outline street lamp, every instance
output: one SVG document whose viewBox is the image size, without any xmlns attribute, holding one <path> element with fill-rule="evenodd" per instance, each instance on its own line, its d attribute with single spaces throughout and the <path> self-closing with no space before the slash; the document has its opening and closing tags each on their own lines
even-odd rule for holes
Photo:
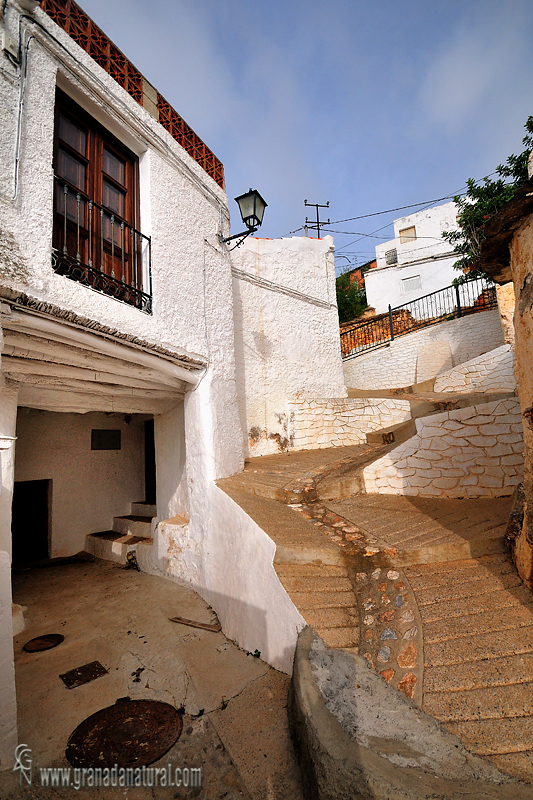
<svg viewBox="0 0 533 800">
<path fill-rule="evenodd" d="M 264 212 L 267 204 L 257 190 L 250 189 L 248 192 L 235 198 L 235 200 L 238 204 L 242 219 L 248 230 L 242 233 L 236 234 L 226 238 L 220 237 L 222 242 L 226 243 L 237 238 L 241 239 L 234 247 L 238 247 L 244 240 L 249 235 L 257 231 L 258 227 L 262 224 Z"/>
</svg>

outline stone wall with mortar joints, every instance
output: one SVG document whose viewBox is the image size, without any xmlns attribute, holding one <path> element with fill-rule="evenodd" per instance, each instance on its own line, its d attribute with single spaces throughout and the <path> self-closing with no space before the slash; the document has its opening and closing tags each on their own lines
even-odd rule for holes
<svg viewBox="0 0 533 800">
<path fill-rule="evenodd" d="M 514 374 L 514 356 L 510 345 L 506 344 L 448 371 L 437 376 L 434 386 L 434 392 L 454 392 L 463 393 L 486 392 L 514 392 L 516 388 L 516 380 Z"/>
<path fill-rule="evenodd" d="M 405 387 L 428 380 L 443 372 L 501 346 L 504 342 L 498 310 L 491 310 L 441 323 L 396 339 L 387 346 L 344 361 L 344 373 L 346 385 L 352 388 L 375 389 Z"/>
<path fill-rule="evenodd" d="M 364 443 L 367 433 L 391 426 L 405 421 L 411 418 L 410 404 L 407 400 L 372 398 L 348 398 L 346 399 L 330 399 L 303 400 L 290 403 L 291 419 L 290 433 L 291 449 L 295 450 L 328 448 L 326 447 L 354 445 Z"/>
<path fill-rule="evenodd" d="M 433 415 L 416 420 L 417 434 L 366 468 L 363 472 L 366 492 L 370 493 L 459 498 L 464 497 L 493 497 L 511 495 L 522 480 L 524 447 L 522 421 L 518 399 L 514 398 L 486 403 Z"/>
<path fill-rule="evenodd" d="M 235 345 L 239 407 L 247 454 L 259 456 L 290 448 L 291 409 L 290 404 L 293 400 L 345 396 L 334 280 L 333 239 L 327 236 L 320 240 L 302 237 L 275 240 L 249 239 L 232 254 L 235 326 Z"/>
</svg>

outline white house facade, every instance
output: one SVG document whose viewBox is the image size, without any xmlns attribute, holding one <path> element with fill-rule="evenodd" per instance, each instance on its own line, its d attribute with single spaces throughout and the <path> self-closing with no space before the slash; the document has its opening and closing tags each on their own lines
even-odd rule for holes
<svg viewBox="0 0 533 800">
<path fill-rule="evenodd" d="M 290 672 L 295 640 L 303 622 L 273 570 L 274 543 L 214 482 L 242 470 L 252 428 L 260 426 L 270 447 L 281 447 L 272 423 L 287 397 L 345 394 L 338 333 L 331 240 L 248 243 L 234 264 L 221 238 L 229 234 L 229 216 L 222 164 L 173 109 L 72 0 L 7 0 L 2 10 L 0 186 L 0 638 L 0 769 L 10 765 L 16 742 L 16 706 L 12 644 L 10 563 L 73 555 L 86 548 L 89 533 L 95 554 L 118 552 L 110 535 L 117 519 L 149 518 L 146 547 L 136 551 L 142 569 L 191 585 L 214 607 L 227 635 L 277 668 Z M 278 373 L 297 369 L 286 353 L 297 325 L 308 329 L 301 340 L 300 363 L 314 349 L 313 357 L 292 380 Z M 268 370 L 259 379 L 256 355 L 242 354 L 253 336 Z M 279 259 L 306 275 L 287 284 Z M 262 291 L 263 328 L 257 318 L 257 277 Z M 318 344 L 324 325 L 334 339 L 329 349 Z M 261 393 L 267 412 L 264 421 L 251 398 Z M 280 333 L 267 315 L 285 314 Z M 281 310 L 268 300 L 282 297 L 291 302 Z M 260 257 L 278 268 L 256 269 Z"/>
<path fill-rule="evenodd" d="M 389 305 L 394 308 L 417 298 L 439 290 L 451 284 L 458 274 L 453 265 L 457 258 L 448 242 L 442 238 L 443 231 L 453 231 L 457 229 L 457 211 L 454 201 L 428 209 L 394 220 L 394 239 L 375 246 L 377 267 L 365 274 L 365 285 L 367 300 L 370 306 L 375 308 L 377 313 L 386 313 Z"/>
</svg>

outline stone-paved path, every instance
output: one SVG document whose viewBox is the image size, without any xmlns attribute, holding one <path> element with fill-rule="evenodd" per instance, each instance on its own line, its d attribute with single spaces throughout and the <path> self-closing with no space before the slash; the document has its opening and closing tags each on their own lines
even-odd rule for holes
<svg viewBox="0 0 533 800">
<path fill-rule="evenodd" d="M 448 500 L 360 494 L 336 500 L 320 499 L 321 475 L 327 475 L 330 495 L 333 475 L 346 472 L 349 457 L 361 465 L 361 459 L 378 457 L 370 450 L 353 452 L 311 451 L 250 460 L 244 473 L 219 483 L 278 544 L 274 566 L 291 599 L 328 645 L 359 652 L 386 680 L 404 692 L 460 737 L 470 751 L 493 760 L 501 770 L 533 783 L 533 594 L 521 584 L 506 551 L 503 539 L 512 499 Z M 276 492 L 260 498 L 258 486 L 274 479 L 277 472 Z M 297 496 L 285 490 L 297 484 L 308 490 Z"/>
</svg>

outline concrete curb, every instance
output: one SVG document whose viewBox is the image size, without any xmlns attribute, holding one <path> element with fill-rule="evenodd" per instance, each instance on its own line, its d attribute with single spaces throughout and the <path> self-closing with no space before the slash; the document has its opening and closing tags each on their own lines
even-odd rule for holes
<svg viewBox="0 0 533 800">
<path fill-rule="evenodd" d="M 301 765 L 306 799 L 314 800 L 456 800 L 471 798 L 478 800 L 533 800 L 533 786 L 515 780 L 499 772 L 490 762 L 470 754 L 459 740 L 402 694 L 388 685 L 366 665 L 364 659 L 342 651 L 328 650 L 314 631 L 306 627 L 299 635 L 295 656 L 288 708 L 290 730 Z"/>
</svg>

